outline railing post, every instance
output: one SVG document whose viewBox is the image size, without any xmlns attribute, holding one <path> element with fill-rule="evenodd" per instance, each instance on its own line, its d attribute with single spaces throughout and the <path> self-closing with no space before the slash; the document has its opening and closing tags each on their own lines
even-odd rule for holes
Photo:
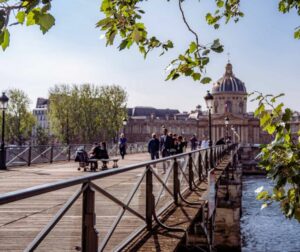
<svg viewBox="0 0 300 252">
<path fill-rule="evenodd" d="M 53 145 L 51 145 L 50 152 L 50 163 L 54 162 L 53 161 Z"/>
<path fill-rule="evenodd" d="M 71 145 L 69 145 L 68 148 L 68 161 L 72 160 L 71 159 Z"/>
<path fill-rule="evenodd" d="M 205 168 L 206 176 L 208 176 L 208 169 L 209 165 L 208 158 L 208 151 L 206 148 L 205 153 L 205 160 L 204 165 L 205 163 Z"/>
<path fill-rule="evenodd" d="M 192 155 L 190 152 L 189 157 L 189 162 L 188 164 L 189 168 L 188 166 L 189 170 L 189 189 L 192 190 L 193 190 L 194 172 L 193 174 L 193 162 Z"/>
<path fill-rule="evenodd" d="M 153 176 L 149 166 L 147 167 L 146 176 L 146 218 L 147 230 L 151 231 L 152 229 L 152 217 L 154 208 L 153 195 Z"/>
<path fill-rule="evenodd" d="M 32 149 L 30 148 L 32 148 L 31 145 L 28 147 L 28 160 L 27 165 L 30 166 L 31 164 L 31 163 Z"/>
<path fill-rule="evenodd" d="M 174 202 L 177 206 L 178 204 L 178 196 L 180 188 L 179 187 L 179 182 L 178 167 L 178 163 L 175 157 L 173 167 L 173 188 Z"/>
<path fill-rule="evenodd" d="M 81 251 L 84 252 L 96 252 L 98 248 L 98 233 L 95 227 L 96 222 L 95 207 L 95 193 L 91 188 L 90 186 L 87 186 L 83 193 L 82 219 L 82 246 Z"/>
<path fill-rule="evenodd" d="M 202 156 L 200 151 L 199 150 L 198 165 L 198 170 L 199 176 L 199 180 L 203 180 L 202 179 L 203 173 L 202 175 L 203 170 L 202 161 Z"/>
</svg>

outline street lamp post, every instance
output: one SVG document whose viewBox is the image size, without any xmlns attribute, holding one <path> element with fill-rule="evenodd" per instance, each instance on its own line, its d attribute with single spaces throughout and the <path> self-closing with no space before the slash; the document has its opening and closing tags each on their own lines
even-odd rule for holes
<svg viewBox="0 0 300 252">
<path fill-rule="evenodd" d="M 125 127 L 127 124 L 127 120 L 128 119 L 124 118 L 122 124 L 123 122 L 123 132 L 125 135 Z"/>
<path fill-rule="evenodd" d="M 226 129 L 226 138 L 225 143 L 228 142 L 229 138 L 228 140 L 229 137 L 228 130 L 229 123 L 229 119 L 227 115 L 224 120 L 225 125 Z"/>
<path fill-rule="evenodd" d="M 210 157 L 210 166 L 212 169 L 214 165 L 213 165 L 212 148 L 212 133 L 211 116 L 211 110 L 213 107 L 213 99 L 214 99 L 212 94 L 208 91 L 207 90 L 207 94 L 204 98 L 207 106 L 208 111 L 209 129 L 209 139 Z"/>
<path fill-rule="evenodd" d="M 0 152 L 0 168 L 1 170 L 5 170 L 7 169 L 6 164 L 6 152 L 4 139 L 5 137 L 5 111 L 7 108 L 8 103 L 9 99 L 5 94 L 3 91 L 1 98 L 0 96 L 0 108 L 2 111 L 2 134 Z"/>
</svg>

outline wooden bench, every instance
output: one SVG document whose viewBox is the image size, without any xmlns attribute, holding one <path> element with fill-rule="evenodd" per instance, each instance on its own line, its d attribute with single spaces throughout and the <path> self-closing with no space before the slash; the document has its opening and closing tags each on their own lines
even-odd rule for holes
<svg viewBox="0 0 300 252">
<path fill-rule="evenodd" d="M 92 171 L 96 171 L 96 167 L 93 165 L 99 161 L 103 162 L 102 163 L 102 170 L 104 170 L 108 169 L 107 163 L 108 165 L 109 161 L 113 161 L 113 165 L 112 168 L 118 168 L 118 162 L 119 158 L 115 157 L 117 158 L 101 159 L 89 159 L 88 162 L 90 165 L 90 170 Z"/>
</svg>

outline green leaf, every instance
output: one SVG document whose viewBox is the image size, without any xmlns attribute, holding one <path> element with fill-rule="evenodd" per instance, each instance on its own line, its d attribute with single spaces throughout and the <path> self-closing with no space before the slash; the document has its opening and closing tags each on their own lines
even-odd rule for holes
<svg viewBox="0 0 300 252">
<path fill-rule="evenodd" d="M 172 80 L 173 80 L 177 79 L 180 75 L 177 73 L 176 73 L 172 76 Z"/>
<path fill-rule="evenodd" d="M 213 51 L 218 53 L 223 52 L 223 45 L 221 45 L 219 39 L 215 39 L 217 40 L 214 40 L 212 47 L 211 45 L 211 50 L 213 50 Z"/>
<path fill-rule="evenodd" d="M 200 80 L 201 76 L 201 74 L 199 73 L 194 73 L 193 72 L 192 77 L 194 81 Z"/>
<path fill-rule="evenodd" d="M 204 56 L 208 55 L 210 52 L 210 51 L 211 50 L 207 49 L 203 51 L 202 54 Z"/>
<path fill-rule="evenodd" d="M 194 42 L 191 42 L 189 48 L 189 52 L 192 53 L 196 51 L 197 47 L 197 46 L 196 42 L 192 41 Z"/>
<path fill-rule="evenodd" d="M 23 11 L 19 11 L 16 16 L 17 21 L 21 24 L 23 24 L 25 19 L 25 12 Z"/>
<path fill-rule="evenodd" d="M 256 116 L 260 115 L 264 110 L 265 112 L 265 106 L 262 102 L 256 110 L 255 109 L 254 116 L 258 117 Z"/>
<path fill-rule="evenodd" d="M 217 29 L 221 26 L 218 24 L 214 24 L 214 28 Z"/>
<path fill-rule="evenodd" d="M 8 30 L 6 29 L 0 34 L 0 38 L 1 46 L 3 50 L 4 52 L 9 45 L 10 39 L 10 34 Z"/>
<path fill-rule="evenodd" d="M 199 81 L 203 84 L 207 84 L 211 82 L 211 78 L 207 77 L 205 77 L 201 79 L 203 80 Z"/>
<path fill-rule="evenodd" d="M 265 112 L 264 114 L 260 119 L 260 123 L 263 128 L 264 126 L 265 128 L 266 124 L 270 123 L 271 117 L 269 113 Z"/>
<path fill-rule="evenodd" d="M 271 134 L 270 135 L 274 133 L 276 129 L 277 128 L 273 125 L 267 125 L 264 129 L 269 133 L 267 134 Z"/>
<path fill-rule="evenodd" d="M 220 9 L 221 8 L 224 6 L 224 1 L 220 0 L 217 1 L 217 5 Z"/>
<path fill-rule="evenodd" d="M 122 41 L 119 46 L 120 47 L 118 47 L 120 51 L 126 48 L 126 46 L 128 42 L 128 41 L 129 40 L 126 39 L 122 40 Z"/>
<path fill-rule="evenodd" d="M 263 191 L 259 193 L 256 197 L 257 200 L 267 199 L 268 197 L 268 192 L 267 191 Z"/>
<path fill-rule="evenodd" d="M 47 13 L 45 14 L 41 14 L 38 19 L 38 23 L 40 26 L 40 28 L 42 31 L 44 35 L 55 23 L 55 20 L 53 16 L 51 14 Z"/>
<path fill-rule="evenodd" d="M 27 14 L 27 20 L 26 25 L 28 26 L 35 25 L 37 23 L 38 17 L 39 12 L 37 11 L 33 11 L 35 10 L 31 11 Z"/>
<path fill-rule="evenodd" d="M 296 39 L 300 39 L 300 28 L 298 29 L 294 32 L 294 38 Z"/>
</svg>

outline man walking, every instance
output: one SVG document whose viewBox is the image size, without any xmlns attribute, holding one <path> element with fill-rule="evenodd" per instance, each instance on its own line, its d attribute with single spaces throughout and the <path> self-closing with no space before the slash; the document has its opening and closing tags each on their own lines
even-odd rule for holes
<svg viewBox="0 0 300 252">
<path fill-rule="evenodd" d="M 158 139 L 157 138 L 155 132 L 154 134 L 153 132 L 152 137 L 148 143 L 148 152 L 149 152 L 151 156 L 151 160 L 154 160 L 159 158 L 159 144 L 160 144 Z"/>
<path fill-rule="evenodd" d="M 195 134 L 190 138 L 191 146 L 191 150 L 196 150 L 197 148 L 197 141 L 198 141 Z"/>
<path fill-rule="evenodd" d="M 165 127 L 164 130 L 163 134 L 160 138 L 160 149 L 162 157 L 166 157 L 170 155 L 170 150 L 172 147 L 173 141 L 172 137 L 168 135 L 168 131 Z M 165 161 L 163 164 L 163 173 L 165 173 L 166 172 Z"/>
</svg>

